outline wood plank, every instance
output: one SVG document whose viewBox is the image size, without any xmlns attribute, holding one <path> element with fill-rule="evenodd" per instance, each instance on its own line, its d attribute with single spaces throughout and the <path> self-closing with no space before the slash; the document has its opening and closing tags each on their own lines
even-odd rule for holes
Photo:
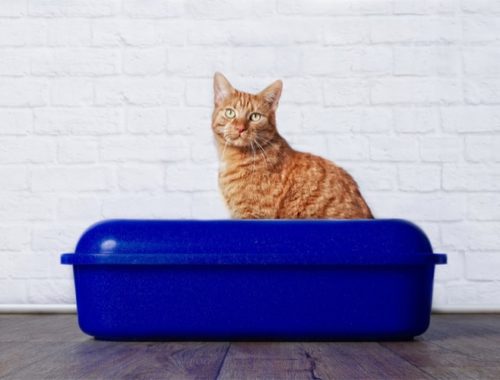
<svg viewBox="0 0 500 380">
<path fill-rule="evenodd" d="M 303 346 L 306 356 L 310 357 L 313 363 L 315 377 L 323 379 L 328 379 L 332 378 L 339 379 L 367 378 L 374 379 L 400 378 L 423 379 L 431 379 L 432 377 L 384 347 L 375 342 L 339 342 L 337 343 L 304 343 Z"/>
<path fill-rule="evenodd" d="M 10 373 L 10 379 L 25 379 L 29 378 L 46 379 L 114 379 L 130 378 L 139 379 L 163 378 L 168 379 L 211 379 L 215 378 L 229 343 L 165 342 L 113 342 L 89 340 L 84 342 L 68 344 L 56 355 L 44 358 L 16 371 Z"/>
<path fill-rule="evenodd" d="M 284 342 L 233 342 L 221 369 L 218 379 L 308 379 L 312 379 L 311 364 L 309 360 L 305 355 L 300 343 Z"/>
<path fill-rule="evenodd" d="M 441 315 L 432 317 L 432 323 L 429 331 L 414 342 L 385 342 L 381 344 L 392 352 L 431 375 L 441 379 L 456 379 L 457 377 L 465 379 L 490 378 L 500 378 L 500 316 L 486 316 L 482 317 L 453 315 Z"/>
<path fill-rule="evenodd" d="M 75 314 L 56 314 L 22 315 L 0 315 L 0 342 L 61 342 L 84 341 L 89 339 L 90 337 L 81 332 L 78 326 L 77 318 Z"/>
</svg>

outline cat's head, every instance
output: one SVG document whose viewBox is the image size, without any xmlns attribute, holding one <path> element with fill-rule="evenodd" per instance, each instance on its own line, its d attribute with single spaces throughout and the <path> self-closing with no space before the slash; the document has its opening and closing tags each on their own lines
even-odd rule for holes
<svg viewBox="0 0 500 380">
<path fill-rule="evenodd" d="M 277 133 L 275 118 L 275 112 L 277 108 L 282 89 L 282 83 L 280 80 L 276 81 L 257 94 L 253 94 L 237 91 L 221 73 L 215 73 L 214 78 L 214 100 L 215 106 L 212 121 L 212 128 L 219 141 L 225 144 L 238 147 L 256 147 L 259 145 L 263 146 L 270 142 Z"/>
</svg>

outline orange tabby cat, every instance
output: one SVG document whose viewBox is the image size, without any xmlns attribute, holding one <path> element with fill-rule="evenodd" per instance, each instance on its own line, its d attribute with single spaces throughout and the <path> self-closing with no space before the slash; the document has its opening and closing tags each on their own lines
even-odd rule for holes
<svg viewBox="0 0 500 380">
<path fill-rule="evenodd" d="M 235 90 L 222 74 L 216 73 L 214 77 L 214 93 L 215 107 L 212 119 L 212 126 L 220 155 L 221 165 L 219 176 L 219 184 L 223 195 L 233 217 L 238 218 L 335 218 L 349 219 L 373 217 L 354 180 L 346 171 L 327 160 L 314 155 L 293 150 L 277 131 L 275 115 L 282 89 L 282 81 L 277 81 L 256 95 Z"/>
</svg>

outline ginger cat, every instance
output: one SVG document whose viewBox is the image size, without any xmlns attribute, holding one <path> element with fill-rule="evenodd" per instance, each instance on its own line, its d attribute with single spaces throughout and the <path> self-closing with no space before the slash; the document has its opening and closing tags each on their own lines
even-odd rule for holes
<svg viewBox="0 0 500 380">
<path fill-rule="evenodd" d="M 212 126 L 219 152 L 221 163 L 219 175 L 219 185 L 226 203 L 234 218 L 251 219 L 335 218 L 342 219 L 373 218 L 372 214 L 361 194 L 355 181 L 346 171 L 327 160 L 312 154 L 294 151 L 277 131 L 275 114 L 282 90 L 282 82 L 278 80 L 256 95 L 237 91 L 221 73 L 214 73 L 214 98 L 215 106 L 212 118 Z"/>
</svg>

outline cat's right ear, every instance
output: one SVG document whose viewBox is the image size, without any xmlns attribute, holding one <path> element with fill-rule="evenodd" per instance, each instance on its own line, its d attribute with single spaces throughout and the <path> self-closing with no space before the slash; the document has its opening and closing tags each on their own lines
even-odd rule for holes
<svg viewBox="0 0 500 380">
<path fill-rule="evenodd" d="M 233 94 L 235 90 L 227 79 L 220 73 L 216 72 L 214 75 L 214 102 L 216 106 L 220 106 L 224 101 L 228 97 Z"/>
</svg>

